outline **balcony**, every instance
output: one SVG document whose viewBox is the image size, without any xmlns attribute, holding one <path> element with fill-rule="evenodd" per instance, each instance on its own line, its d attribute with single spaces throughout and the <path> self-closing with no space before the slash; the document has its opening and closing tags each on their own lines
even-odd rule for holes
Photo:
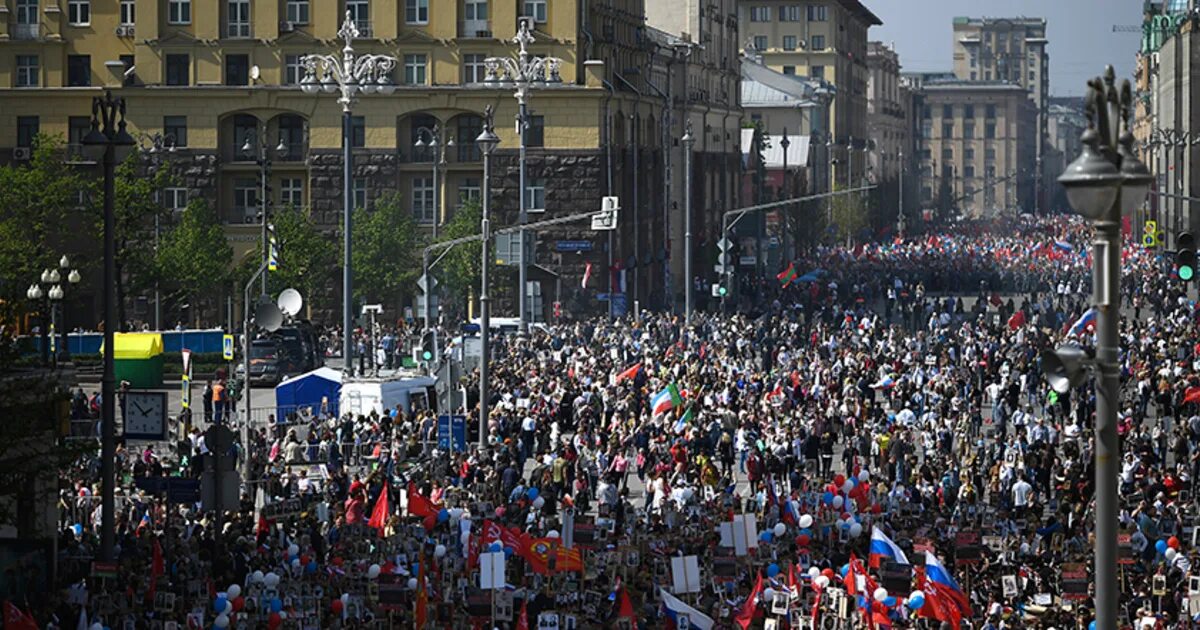
<svg viewBox="0 0 1200 630">
<path fill-rule="evenodd" d="M 355 25 L 359 34 L 359 38 L 373 38 L 373 31 L 371 23 L 369 20 L 355 20 Z"/>
<path fill-rule="evenodd" d="M 35 40 L 41 38 L 41 24 L 23 24 L 19 23 L 13 26 L 12 38 L 16 40 Z"/>
<path fill-rule="evenodd" d="M 474 38 L 489 39 L 494 37 L 487 20 L 467 20 L 458 22 L 458 37 L 466 39 Z"/>
<path fill-rule="evenodd" d="M 225 35 L 227 39 L 248 39 L 252 37 L 252 29 L 250 23 L 236 22 L 238 23 L 227 23 L 225 30 Z"/>
</svg>

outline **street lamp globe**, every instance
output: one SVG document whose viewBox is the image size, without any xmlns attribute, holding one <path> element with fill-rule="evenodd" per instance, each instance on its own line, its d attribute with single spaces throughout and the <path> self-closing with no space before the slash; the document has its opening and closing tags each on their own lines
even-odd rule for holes
<svg viewBox="0 0 1200 630">
<path fill-rule="evenodd" d="M 81 274 L 77 269 L 73 269 L 67 276 L 69 283 L 74 284 L 78 284 L 81 280 Z"/>
<path fill-rule="evenodd" d="M 59 263 L 59 267 L 65 270 L 70 267 L 70 263 L 69 259 L 67 255 L 63 255 L 60 259 Z"/>
<path fill-rule="evenodd" d="M 47 284 L 51 282 L 51 272 L 49 268 L 45 268 L 40 277 L 40 281 Z"/>
<path fill-rule="evenodd" d="M 396 89 L 396 86 L 386 74 L 381 74 L 377 81 L 377 91 L 384 95 L 390 95 L 394 93 Z"/>
<path fill-rule="evenodd" d="M 91 129 L 81 140 L 83 154 L 90 160 L 97 161 L 103 158 L 109 139 L 99 128 L 99 121 L 94 115 L 91 121 Z"/>
<path fill-rule="evenodd" d="M 43 281 L 49 284 L 54 284 L 60 282 L 61 277 L 57 269 L 49 269 L 48 277 L 45 273 L 43 276 Z"/>
<path fill-rule="evenodd" d="M 1123 179 L 1121 189 L 1121 211 L 1123 216 L 1133 214 L 1143 202 L 1148 194 L 1152 183 L 1153 177 L 1146 166 L 1136 155 L 1132 150 L 1133 136 L 1127 129 L 1121 136 L 1120 143 L 1121 167 L 1120 171 Z"/>
<path fill-rule="evenodd" d="M 414 142 L 414 147 L 419 148 L 424 148 L 428 146 L 424 139 L 421 135 L 415 143 Z"/>
<path fill-rule="evenodd" d="M 112 140 L 114 151 L 114 156 L 117 162 L 122 162 L 133 152 L 136 147 L 136 140 L 130 135 L 126 129 L 126 122 L 124 118 L 124 102 L 122 99 L 121 104 L 121 117 L 118 124 L 118 129 Z"/>
<path fill-rule="evenodd" d="M 500 141 L 499 137 L 494 133 L 490 127 L 485 127 L 484 129 L 475 140 L 482 154 L 486 156 L 491 154 Z"/>
<path fill-rule="evenodd" d="M 313 72 L 306 72 L 300 84 L 301 91 L 306 94 L 313 95 L 317 93 L 321 90 L 322 86 L 317 80 Z"/>
<path fill-rule="evenodd" d="M 38 300 L 42 298 L 44 294 L 40 286 L 36 284 L 32 284 L 30 288 L 27 293 L 28 297 L 33 300 Z"/>
<path fill-rule="evenodd" d="M 252 149 L 252 144 L 249 136 L 247 136 L 241 148 L 241 152 L 244 154 L 250 153 Z"/>
<path fill-rule="evenodd" d="M 1089 128 L 1084 133 L 1081 139 L 1083 146 L 1080 155 L 1066 169 L 1058 179 L 1059 183 L 1064 187 L 1070 205 L 1076 212 L 1089 219 L 1096 220 L 1104 218 L 1108 213 L 1118 194 L 1122 175 L 1115 165 L 1099 152 L 1099 135 L 1095 129 Z"/>
<path fill-rule="evenodd" d="M 56 301 L 60 300 L 64 297 L 64 292 L 61 286 L 56 284 L 49 291 L 49 298 Z"/>
</svg>

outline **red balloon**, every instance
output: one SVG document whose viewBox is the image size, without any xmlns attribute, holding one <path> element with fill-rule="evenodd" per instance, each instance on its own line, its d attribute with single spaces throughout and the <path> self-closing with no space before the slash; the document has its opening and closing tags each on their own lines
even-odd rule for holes
<svg viewBox="0 0 1200 630">
<path fill-rule="evenodd" d="M 836 474 L 833 480 L 833 485 L 840 489 L 844 484 L 846 479 L 844 475 L 839 473 L 840 474 Z"/>
<path fill-rule="evenodd" d="M 832 568 L 826 568 L 820 573 L 832 581 L 836 577 L 834 572 Z"/>
<path fill-rule="evenodd" d="M 331 602 L 331 610 L 336 614 L 340 614 L 343 609 L 343 603 L 339 597 Z"/>
<path fill-rule="evenodd" d="M 1172 535 L 1167 542 L 1169 548 L 1173 549 L 1178 550 L 1180 546 L 1180 542 L 1178 538 Z"/>
<path fill-rule="evenodd" d="M 268 619 L 268 628 L 272 629 L 276 628 L 281 625 L 282 619 L 278 612 L 272 612 Z"/>
<path fill-rule="evenodd" d="M 796 544 L 801 547 L 806 547 L 811 543 L 809 535 L 805 534 L 799 534 L 796 539 Z"/>
<path fill-rule="evenodd" d="M 882 510 L 882 506 L 879 504 L 875 504 L 872 508 L 873 513 L 876 514 L 880 514 Z"/>
<path fill-rule="evenodd" d="M 831 483 L 826 486 L 826 491 L 831 493 L 836 494 L 840 492 L 840 488 Z"/>
<path fill-rule="evenodd" d="M 307 566 L 310 560 L 310 556 L 306 554 L 302 554 L 301 556 L 300 554 L 300 564 L 303 566 Z"/>
<path fill-rule="evenodd" d="M 842 520 L 847 520 L 851 519 L 851 514 L 848 512 L 843 512 L 840 516 L 841 521 Z"/>
<path fill-rule="evenodd" d="M 231 601 L 234 611 L 237 612 L 241 611 L 243 609 L 245 601 L 243 596 L 238 596 Z"/>
<path fill-rule="evenodd" d="M 334 565 L 339 567 L 343 566 L 344 562 L 344 560 L 340 557 L 334 557 L 332 561 Z"/>
</svg>

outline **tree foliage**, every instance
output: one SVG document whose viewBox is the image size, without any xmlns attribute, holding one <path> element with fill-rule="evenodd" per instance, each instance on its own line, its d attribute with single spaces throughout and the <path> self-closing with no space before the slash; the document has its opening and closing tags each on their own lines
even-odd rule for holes
<svg viewBox="0 0 1200 630">
<path fill-rule="evenodd" d="M 170 217 L 170 211 L 159 200 L 159 193 L 175 181 L 168 162 L 150 170 L 142 168 L 140 155 L 136 152 L 115 168 L 114 194 L 116 289 L 119 321 L 125 321 L 124 309 L 126 294 L 149 291 L 154 285 L 156 268 L 154 249 L 146 245 L 154 242 L 156 217 L 161 223 Z M 103 225 L 103 195 L 93 195 L 100 229 Z"/>
<path fill-rule="evenodd" d="M 437 276 L 443 281 L 445 287 L 463 301 L 467 301 L 478 291 L 482 264 L 482 254 L 481 243 L 476 242 L 456 246 L 446 256 L 439 265 Z M 461 205 L 439 236 L 445 241 L 479 234 L 481 229 L 482 208 L 478 201 L 470 200 Z"/>
<path fill-rule="evenodd" d="M 269 286 L 274 295 L 285 288 L 293 288 L 300 292 L 306 302 L 316 307 L 320 296 L 328 294 L 327 288 L 341 267 L 340 258 L 340 243 L 334 234 L 321 231 L 306 209 L 288 205 L 273 210 L 271 217 L 278 243 L 278 270 L 269 273 Z M 240 262 L 234 275 L 238 292 L 242 291 L 252 275 L 261 266 L 262 256 L 261 243 L 257 243 L 250 253 Z"/>
<path fill-rule="evenodd" d="M 377 199 L 372 209 L 359 208 L 354 213 L 352 259 L 355 274 L 354 295 L 359 301 L 393 303 L 406 288 L 413 286 L 421 271 L 417 229 L 411 213 L 402 205 L 400 194 L 392 194 Z"/>
<path fill-rule="evenodd" d="M 61 137 L 38 136 L 30 162 L 22 164 L 11 164 L 0 168 L 0 292 L 0 320 L 12 322 L 28 302 L 24 294 L 30 283 L 35 281 L 43 268 L 54 266 L 62 252 L 58 251 L 66 235 L 80 220 L 80 195 L 89 190 L 89 183 L 80 173 L 64 164 Z"/>
<path fill-rule="evenodd" d="M 184 300 L 213 294 L 228 280 L 233 248 L 229 244 L 216 214 L 203 200 L 193 200 L 188 206 L 178 224 L 164 234 L 153 266 L 159 275 L 162 290 L 166 290 L 168 300 Z"/>
<path fill-rule="evenodd" d="M 868 213 L 866 205 L 860 193 L 849 193 L 831 197 L 832 201 L 832 220 L 837 240 L 849 242 L 858 235 L 868 224 Z M 844 190 L 843 186 L 836 186 L 835 190 Z"/>
</svg>

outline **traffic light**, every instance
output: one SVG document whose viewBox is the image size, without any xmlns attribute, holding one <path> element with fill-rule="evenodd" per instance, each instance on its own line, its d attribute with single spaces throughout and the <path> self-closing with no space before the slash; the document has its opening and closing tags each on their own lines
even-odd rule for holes
<svg viewBox="0 0 1200 630">
<path fill-rule="evenodd" d="M 278 268 L 278 243 L 277 238 L 273 224 L 267 224 L 268 236 L 268 271 L 275 272 Z"/>
<path fill-rule="evenodd" d="M 725 297 L 728 292 L 727 287 L 720 283 L 713 283 L 711 286 L 711 293 L 712 297 L 719 298 Z"/>
<path fill-rule="evenodd" d="M 422 333 L 421 344 L 420 360 L 426 362 L 432 362 L 436 360 L 438 352 L 436 331 L 431 329 Z"/>
<path fill-rule="evenodd" d="M 1190 232 L 1182 232 L 1176 236 L 1176 271 L 1179 278 L 1185 282 L 1192 280 L 1195 274 L 1196 264 L 1195 239 Z"/>
</svg>

